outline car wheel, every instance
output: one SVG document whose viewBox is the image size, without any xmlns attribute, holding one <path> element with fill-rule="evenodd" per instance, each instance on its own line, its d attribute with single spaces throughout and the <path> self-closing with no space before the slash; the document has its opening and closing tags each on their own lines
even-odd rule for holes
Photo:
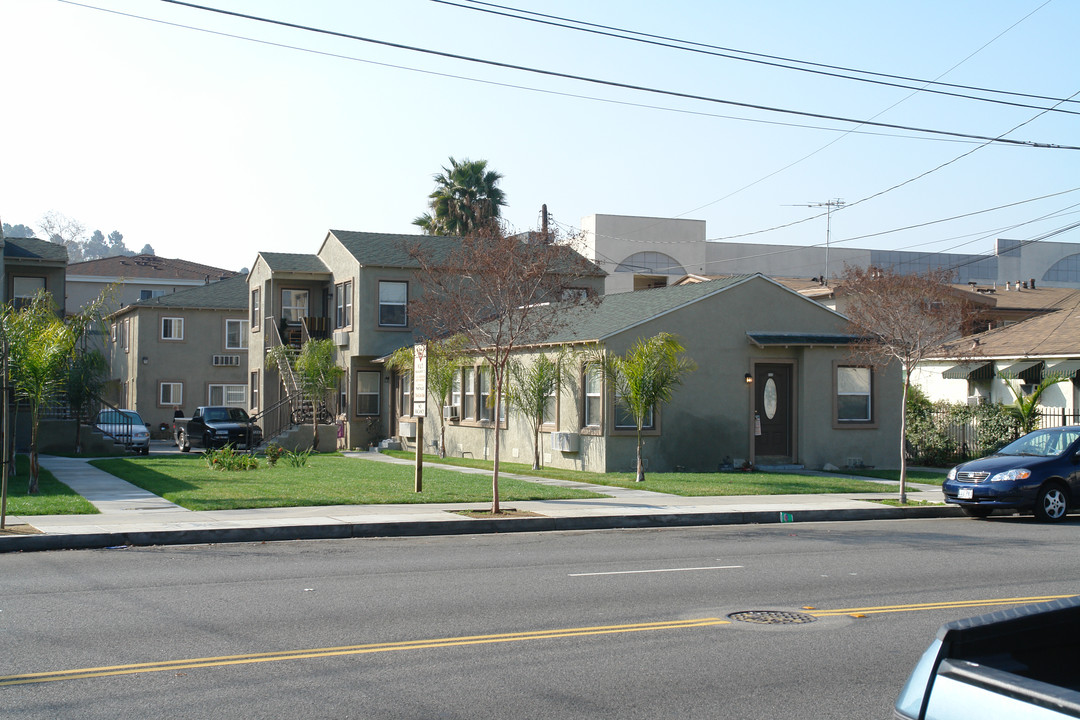
<svg viewBox="0 0 1080 720">
<path fill-rule="evenodd" d="M 178 442 L 179 448 L 181 452 L 189 452 L 191 448 L 190 444 L 188 443 L 187 436 L 185 431 L 181 430 L 179 433 L 179 438 Z"/>
<path fill-rule="evenodd" d="M 1037 519 L 1044 522 L 1055 522 L 1064 519 L 1068 510 L 1068 495 L 1062 486 L 1055 484 L 1050 484 L 1040 488 L 1037 496 L 1034 512 Z"/>
<path fill-rule="evenodd" d="M 963 513 L 968 517 L 975 518 L 987 518 L 992 512 L 992 508 L 973 506 L 962 506 L 961 508 Z"/>
<path fill-rule="evenodd" d="M 146 456 L 150 455 L 149 454 L 149 447 L 144 447 L 146 448 L 142 448 L 141 453 L 142 454 Z"/>
</svg>

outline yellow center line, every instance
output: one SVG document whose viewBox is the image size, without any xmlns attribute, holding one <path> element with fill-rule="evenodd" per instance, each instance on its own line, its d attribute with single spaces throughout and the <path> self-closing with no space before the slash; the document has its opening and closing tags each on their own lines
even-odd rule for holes
<svg viewBox="0 0 1080 720">
<path fill-rule="evenodd" d="M 990 599 L 963 601 L 952 601 L 899 605 L 824 610 L 808 613 L 816 617 L 826 617 L 855 614 L 873 614 L 922 611 L 927 610 L 977 607 L 986 606 L 1021 604 L 1026 604 L 1073 597 L 1074 595 L 1063 595 Z"/>
<path fill-rule="evenodd" d="M 0 686 L 82 679 L 208 667 L 261 663 L 310 658 L 318 658 L 406 650 L 455 647 L 484 644 L 633 632 L 696 628 L 730 624 L 730 621 L 717 618 L 697 618 L 686 620 L 560 629 L 541 631 L 382 643 L 288 651 L 223 656 L 86 668 L 5 676 L 0 676 Z"/>
</svg>

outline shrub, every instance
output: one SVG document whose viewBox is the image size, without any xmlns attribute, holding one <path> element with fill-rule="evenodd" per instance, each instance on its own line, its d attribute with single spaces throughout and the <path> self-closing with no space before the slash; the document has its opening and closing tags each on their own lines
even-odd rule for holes
<svg viewBox="0 0 1080 720">
<path fill-rule="evenodd" d="M 265 450 L 265 456 L 269 466 L 274 466 L 277 462 L 287 451 L 278 444 L 276 443 L 270 443 Z"/>
<path fill-rule="evenodd" d="M 254 456 L 244 453 L 238 453 L 228 444 L 219 449 L 208 449 L 204 451 L 203 456 L 208 466 L 212 469 L 226 471 L 234 471 L 253 470 L 258 468 L 258 461 Z"/>
<path fill-rule="evenodd" d="M 286 462 L 293 467 L 300 468 L 305 467 L 312 451 L 310 449 L 305 451 L 285 451 L 283 456 Z"/>
</svg>

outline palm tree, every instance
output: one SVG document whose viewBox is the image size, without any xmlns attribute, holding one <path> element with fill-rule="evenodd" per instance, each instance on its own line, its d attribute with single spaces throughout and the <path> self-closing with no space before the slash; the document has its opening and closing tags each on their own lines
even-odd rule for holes
<svg viewBox="0 0 1080 720">
<path fill-rule="evenodd" d="M 487 170 L 487 160 L 471 161 L 466 159 L 459 163 L 455 158 L 449 157 L 450 166 L 434 176 L 436 187 L 429 196 L 430 213 L 424 213 L 413 220 L 413 224 L 419 226 L 429 235 L 463 236 L 500 216 L 502 207 L 506 205 L 505 194 L 497 185 L 503 176 L 494 170 Z"/>
<path fill-rule="evenodd" d="M 630 347 L 625 356 L 611 355 L 601 351 L 594 353 L 588 362 L 594 363 L 613 386 L 617 401 L 634 417 L 637 431 L 636 462 L 636 482 L 644 482 L 644 469 L 642 459 L 643 438 L 642 433 L 644 422 L 654 411 L 659 403 L 670 401 L 674 388 L 681 384 L 684 376 L 697 368 L 694 361 L 682 355 L 685 349 L 674 335 L 664 332 L 647 339 L 639 339 Z"/>
<path fill-rule="evenodd" d="M 442 408 L 447 405 L 462 366 L 466 359 L 463 353 L 466 338 L 456 335 L 429 343 L 427 355 L 427 372 L 426 383 L 428 396 L 434 401 L 435 414 L 440 423 L 439 458 L 446 458 L 445 419 Z M 406 345 L 397 350 L 387 359 L 387 366 L 404 375 L 412 372 L 414 362 L 413 345 Z"/>
<path fill-rule="evenodd" d="M 553 357 L 542 352 L 529 366 L 513 359 L 509 366 L 509 382 L 506 394 L 509 404 L 522 412 L 525 416 L 534 440 L 534 455 L 532 469 L 540 469 L 540 446 L 539 437 L 546 413 L 560 391 L 569 388 L 571 384 L 570 374 L 566 371 L 571 361 L 565 352 L 561 352 Z"/>
<path fill-rule="evenodd" d="M 330 338 L 306 341 L 295 361 L 296 373 L 304 396 L 311 402 L 312 408 L 313 438 L 312 451 L 318 452 L 319 405 L 325 403 L 330 392 L 336 388 L 340 379 L 346 371 L 336 364 L 336 346 Z"/>
<path fill-rule="evenodd" d="M 1038 424 L 1039 416 L 1038 406 L 1041 395 L 1050 387 L 1064 380 L 1058 376 L 1047 376 L 1037 385 L 1031 394 L 1025 397 L 1019 388 L 1014 386 L 1010 381 L 1006 380 L 1006 385 L 1015 397 L 1014 404 L 1007 406 L 1009 413 L 1019 423 L 1021 434 L 1025 434 L 1035 430 Z"/>
</svg>

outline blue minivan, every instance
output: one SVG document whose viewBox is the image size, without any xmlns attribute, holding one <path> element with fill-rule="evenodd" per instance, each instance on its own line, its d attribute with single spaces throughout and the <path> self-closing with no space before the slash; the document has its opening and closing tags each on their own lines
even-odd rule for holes
<svg viewBox="0 0 1080 720">
<path fill-rule="evenodd" d="M 949 471 L 943 490 L 947 502 L 958 505 L 970 517 L 986 518 L 995 509 L 1033 511 L 1038 520 L 1050 522 L 1063 520 L 1076 498 L 1080 498 L 1080 425 L 1036 430 L 1007 445 L 990 456 L 960 464 Z"/>
</svg>

